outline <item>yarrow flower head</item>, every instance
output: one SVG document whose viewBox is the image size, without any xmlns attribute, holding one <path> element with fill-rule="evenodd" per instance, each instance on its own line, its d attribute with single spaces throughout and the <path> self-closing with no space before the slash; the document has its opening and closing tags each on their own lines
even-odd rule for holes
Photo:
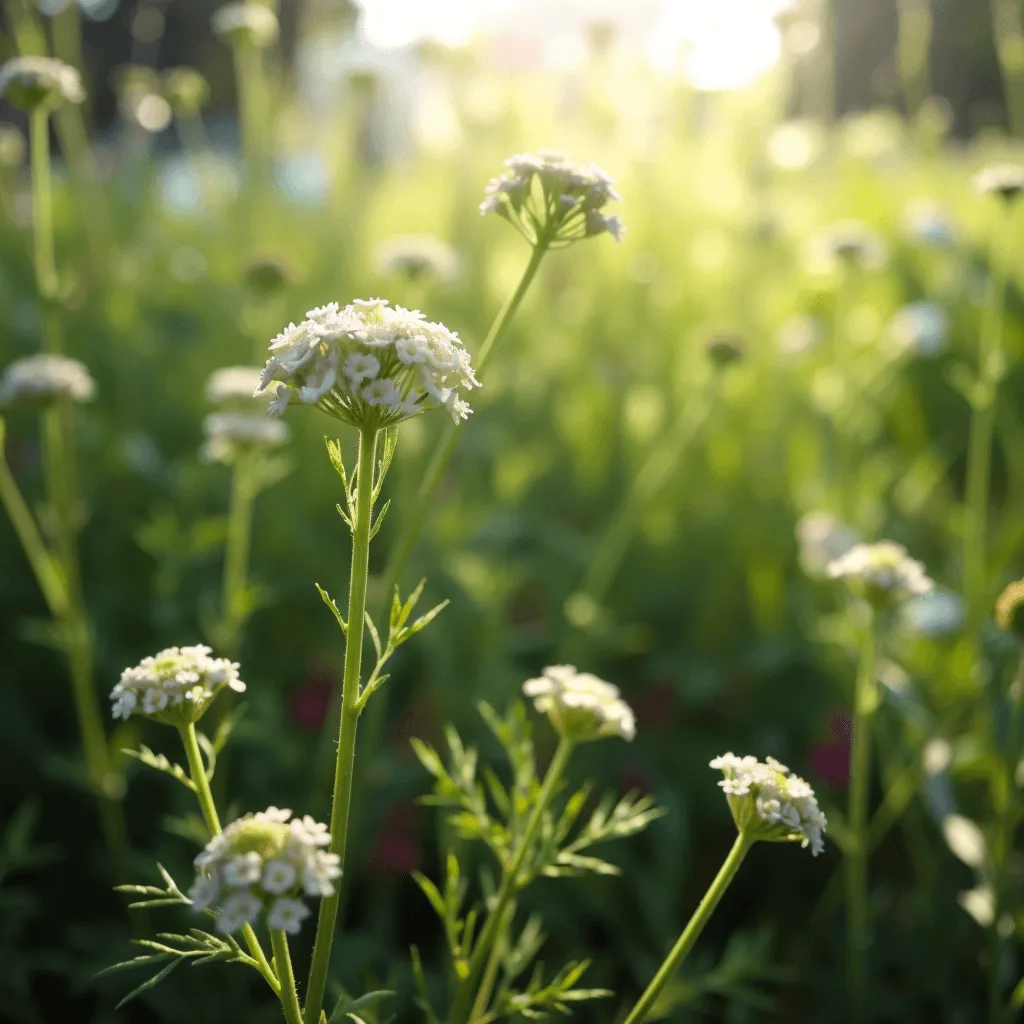
<svg viewBox="0 0 1024 1024">
<path fill-rule="evenodd" d="M 81 77 L 75 68 L 56 58 L 37 56 L 19 56 L 8 61 L 0 67 L 0 96 L 22 110 L 29 111 L 42 107 L 52 109 L 64 103 L 80 104 L 85 100 L 86 94 Z"/>
<path fill-rule="evenodd" d="M 532 698 L 537 711 L 546 715 L 560 735 L 576 742 L 589 741 L 611 736 L 632 740 L 635 734 L 635 717 L 631 708 L 621 697 L 618 688 L 589 673 L 579 673 L 572 665 L 558 665 L 545 668 L 541 677 L 528 680 L 523 685 L 524 695 Z"/>
<path fill-rule="evenodd" d="M 326 826 L 307 816 L 293 819 L 291 810 L 270 807 L 266 811 L 250 814 L 229 824 L 220 835 L 214 836 L 195 860 L 197 876 L 188 894 L 195 911 L 200 912 L 217 907 L 217 930 L 224 934 L 231 934 L 263 917 L 268 927 L 296 934 L 310 913 L 303 897 L 326 897 L 334 892 L 334 881 L 342 874 L 339 855 L 327 851 L 332 840 Z"/>
<path fill-rule="evenodd" d="M 442 282 L 453 282 L 460 273 L 460 262 L 456 251 L 444 241 L 432 235 L 401 235 L 388 239 L 379 245 L 374 255 L 374 264 L 378 272 L 384 277 L 403 277 L 413 280 L 432 278 Z"/>
<path fill-rule="evenodd" d="M 880 268 L 886 261 L 888 253 L 884 241 L 866 225 L 856 220 L 847 220 L 835 224 L 821 232 L 810 243 L 809 254 L 813 267 L 829 270 L 839 267 L 852 268 Z"/>
<path fill-rule="evenodd" d="M 787 767 L 770 757 L 763 763 L 753 756 L 738 757 L 730 752 L 710 761 L 710 768 L 722 771 L 724 778 L 718 783 L 726 795 L 733 818 L 738 830 L 752 839 L 773 842 L 799 842 L 816 856 L 824 850 L 824 836 L 828 822 L 819 807 L 812 787 L 803 779 L 791 773 Z"/>
<path fill-rule="evenodd" d="M 997 195 L 1005 201 L 1010 202 L 1017 198 L 1024 190 L 1024 165 L 1005 163 L 985 167 L 973 179 L 974 188 L 977 193 L 982 194 Z"/>
<path fill-rule="evenodd" d="M 242 454 L 258 449 L 268 449 L 282 446 L 290 439 L 290 431 L 287 425 L 277 420 L 268 419 L 266 415 L 255 412 L 226 411 L 210 414 L 204 421 L 204 431 L 206 438 L 201 455 L 204 461 L 232 464 Z"/>
<path fill-rule="evenodd" d="M 136 666 L 125 669 L 111 692 L 113 718 L 127 720 L 134 712 L 162 723 L 179 727 L 197 721 L 204 713 L 221 690 L 226 688 L 242 693 L 246 687 L 238 675 L 238 665 L 226 659 L 212 658 L 210 648 L 203 645 L 186 647 L 171 647 L 143 660 Z"/>
<path fill-rule="evenodd" d="M 620 218 L 602 212 L 608 202 L 620 200 L 613 181 L 597 164 L 582 165 L 573 163 L 569 156 L 555 151 L 541 150 L 510 157 L 505 163 L 508 170 L 488 183 L 480 210 L 482 215 L 495 213 L 510 221 L 530 243 L 561 247 L 590 236 L 607 233 L 620 242 L 626 229 Z"/>
<path fill-rule="evenodd" d="M 935 584 L 926 574 L 923 563 L 910 558 L 904 546 L 890 541 L 881 541 L 871 544 L 858 544 L 829 564 L 827 573 L 830 578 L 844 580 L 851 589 L 877 608 L 916 595 L 928 593 Z"/>
<path fill-rule="evenodd" d="M 470 359 L 457 334 L 439 323 L 428 322 L 420 311 L 390 306 L 385 299 L 356 300 L 342 309 L 336 302 L 310 311 L 300 325 L 291 324 L 270 343 L 271 356 L 264 368 L 257 394 L 278 382 L 270 412 L 281 416 L 292 398 L 303 404 L 312 405 L 354 426 L 388 427 L 432 407 L 445 407 L 456 424 L 468 417 L 472 410 L 460 393 L 480 385 L 473 372 Z"/>
<path fill-rule="evenodd" d="M 279 23 L 276 14 L 269 8 L 261 4 L 241 2 L 228 4 L 219 8 L 212 17 L 211 24 L 213 31 L 233 46 L 261 49 L 268 47 L 277 40 L 279 33 Z"/>
<path fill-rule="evenodd" d="M 210 403 L 219 406 L 234 407 L 242 409 L 251 409 L 254 405 L 253 391 L 258 388 L 262 371 L 261 367 L 239 366 L 230 366 L 217 369 L 209 377 L 206 384 L 206 397 Z"/>
<path fill-rule="evenodd" d="M 0 380 L 0 405 L 8 405 L 17 403 L 42 404 L 61 399 L 82 403 L 91 401 L 95 394 L 95 382 L 84 365 L 77 360 L 55 354 L 43 353 L 17 360 L 8 365 Z"/>
</svg>

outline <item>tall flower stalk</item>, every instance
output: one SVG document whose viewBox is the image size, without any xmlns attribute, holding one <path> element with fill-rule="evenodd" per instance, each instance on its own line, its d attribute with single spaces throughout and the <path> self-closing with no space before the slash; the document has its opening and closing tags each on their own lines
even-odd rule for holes
<svg viewBox="0 0 1024 1024">
<path fill-rule="evenodd" d="M 472 412 L 462 393 L 479 385 L 460 340 L 442 324 L 427 322 L 422 314 L 376 299 L 358 300 L 342 309 L 336 302 L 310 311 L 300 325 L 291 324 L 270 343 L 271 356 L 260 379 L 261 392 L 276 383 L 270 411 L 282 415 L 291 401 L 316 407 L 358 430 L 357 464 L 351 475 L 345 470 L 340 443 L 328 443 L 329 455 L 345 491 L 345 506 L 338 508 L 352 535 L 347 618 L 323 589 L 320 593 L 346 635 L 339 728 L 332 800 L 330 852 L 344 868 L 349 828 L 358 720 L 369 699 L 387 678 L 380 671 L 397 646 L 428 623 L 441 606 L 407 626 L 419 590 L 404 604 L 394 592 L 385 646 L 366 608 L 370 544 L 387 510 L 386 503 L 375 517 L 374 509 L 395 449 L 397 424 L 430 408 L 444 407 L 457 425 Z M 319 1024 L 341 897 L 340 887 L 324 895 L 319 914 L 304 1008 L 305 1024 Z M 378 657 L 366 683 L 362 683 L 363 639 L 368 628 Z"/>
<path fill-rule="evenodd" d="M 0 388 L 4 402 L 28 401 L 41 405 L 45 488 L 52 519 L 53 547 L 49 550 L 4 462 L 0 492 L 59 628 L 60 645 L 67 658 L 88 780 L 97 799 L 106 843 L 116 863 L 123 863 L 127 853 L 127 833 L 119 802 L 123 783 L 114 769 L 95 688 L 93 644 L 82 588 L 78 543 L 79 501 L 75 453 L 74 402 L 90 400 L 95 387 L 83 365 L 62 356 L 61 324 L 57 304 L 60 286 L 55 256 L 51 159 L 49 136 L 51 114 L 62 105 L 82 103 L 85 93 L 78 72 L 60 61 L 41 57 L 13 58 L 0 69 L 0 95 L 25 110 L 29 117 L 33 211 L 33 266 L 42 318 L 44 355 L 11 365 Z"/>
<path fill-rule="evenodd" d="M 748 852 L 757 841 L 799 842 L 817 856 L 824 848 L 823 838 L 827 822 L 819 808 L 812 788 L 801 778 L 790 773 L 789 769 L 772 758 L 762 763 L 752 756 L 740 757 L 728 753 L 712 760 L 710 767 L 723 771 L 724 778 L 719 783 L 726 795 L 738 832 L 737 837 L 722 866 L 675 944 L 643 993 L 624 1020 L 624 1024 L 639 1024 L 648 1019 L 662 997 L 666 987 L 693 948 L 710 918 L 735 877 Z"/>
<path fill-rule="evenodd" d="M 1006 373 L 1006 359 L 1003 347 L 1004 311 L 1009 259 L 1013 238 L 1013 215 L 1017 199 L 1024 187 L 1024 167 L 1003 166 L 988 168 L 974 180 L 979 192 L 999 195 L 1003 201 L 992 237 L 988 286 L 980 335 L 977 377 L 969 395 L 971 414 L 967 459 L 963 539 L 963 580 L 970 627 L 976 631 L 988 609 L 987 546 L 992 452 L 999 386 Z"/>
<path fill-rule="evenodd" d="M 909 558 L 905 549 L 893 542 L 884 541 L 873 544 L 857 544 L 827 566 L 830 578 L 842 580 L 867 609 L 854 692 L 848 812 L 849 834 L 846 867 L 847 937 L 846 958 L 847 994 L 853 1022 L 865 1021 L 868 1008 L 868 981 L 867 958 L 870 936 L 868 897 L 868 855 L 871 843 L 869 813 L 871 770 L 872 726 L 880 701 L 877 677 L 876 653 L 878 620 L 880 614 L 906 597 L 927 593 L 933 586 L 921 563 Z"/>
</svg>

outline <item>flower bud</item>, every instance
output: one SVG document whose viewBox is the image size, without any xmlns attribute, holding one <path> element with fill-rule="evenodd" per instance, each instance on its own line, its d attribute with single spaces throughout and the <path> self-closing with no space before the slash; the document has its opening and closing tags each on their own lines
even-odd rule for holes
<svg viewBox="0 0 1024 1024">
<path fill-rule="evenodd" d="M 75 68 L 55 58 L 35 56 L 22 56 L 11 59 L 0 67 L 0 96 L 26 112 L 41 108 L 52 109 L 64 103 L 80 104 L 85 100 L 86 94 L 80 75 Z"/>
<path fill-rule="evenodd" d="M 823 838 L 827 825 L 826 817 L 819 809 L 813 789 L 805 780 L 791 773 L 786 766 L 769 757 L 764 763 L 751 756 L 740 757 L 727 753 L 710 761 L 710 767 L 722 771 L 724 778 L 718 783 L 725 793 L 737 829 L 751 839 L 773 842 L 799 842 L 815 856 L 824 850 Z"/>
<path fill-rule="evenodd" d="M 134 713 L 171 726 L 180 727 L 199 720 L 222 689 L 226 688 L 243 693 L 246 685 L 238 677 L 238 665 L 227 660 L 210 658 L 211 649 L 203 645 L 189 647 L 171 647 L 145 659 L 137 666 L 125 669 L 111 693 L 113 718 L 126 720 Z"/>
<path fill-rule="evenodd" d="M 618 688 L 588 673 L 578 673 L 573 665 L 559 665 L 545 668 L 541 677 L 526 681 L 523 686 L 524 695 L 533 699 L 536 710 L 548 716 L 553 726 L 560 735 L 575 742 L 595 740 L 608 736 L 618 736 L 631 741 L 635 734 L 635 715 L 627 703 L 621 699 Z"/>
<path fill-rule="evenodd" d="M 296 934 L 310 911 L 302 897 L 329 897 L 334 891 L 333 881 L 341 875 L 340 856 L 328 851 L 331 839 L 326 826 L 308 816 L 293 819 L 291 810 L 270 807 L 266 811 L 248 815 L 231 823 L 220 835 L 214 836 L 195 860 L 197 875 L 188 895 L 196 912 L 217 906 L 217 930 L 224 934 L 234 934 L 245 924 L 252 924 L 262 917 L 268 927 Z"/>
<path fill-rule="evenodd" d="M 1000 595 L 997 601 L 995 610 L 996 622 L 1000 629 L 1011 633 L 1019 643 L 1024 644 L 1024 580 L 1019 580 L 1008 585 Z"/>
</svg>

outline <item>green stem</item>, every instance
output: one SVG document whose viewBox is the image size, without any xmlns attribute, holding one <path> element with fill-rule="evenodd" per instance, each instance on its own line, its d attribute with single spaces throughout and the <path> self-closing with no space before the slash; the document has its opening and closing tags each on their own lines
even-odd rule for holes
<svg viewBox="0 0 1024 1024">
<path fill-rule="evenodd" d="M 330 851 L 338 855 L 344 868 L 349 825 L 359 707 L 361 668 L 373 498 L 373 478 L 376 455 L 377 430 L 371 427 L 360 431 L 359 441 L 346 642 L 339 735 L 330 826 L 331 838 Z M 304 1019 L 307 1024 L 319 1024 L 341 894 L 340 884 L 332 894 L 321 901 L 308 984 Z"/>
<path fill-rule="evenodd" d="M 1005 913 L 1007 898 L 1007 877 L 1017 818 L 1016 785 L 1016 772 L 1020 757 L 1022 733 L 1024 729 L 1024 657 L 1023 655 L 1009 690 L 1010 713 L 1000 787 L 997 793 L 997 814 L 995 838 L 992 854 L 993 868 L 993 919 L 989 929 L 990 960 L 989 969 L 989 1024 L 1004 1024 L 1007 1008 L 1003 1000 L 1001 967 L 1004 957 L 1007 941 L 1000 928 L 1001 919 Z"/>
<path fill-rule="evenodd" d="M 912 119 L 919 114 L 930 93 L 928 61 L 932 31 L 932 17 L 928 0 L 897 0 L 898 24 L 897 60 L 901 79 L 907 116 Z"/>
<path fill-rule="evenodd" d="M 464 1024 L 482 1015 L 486 1008 L 487 992 L 482 984 L 477 992 L 475 1002 L 467 1017 L 467 1009 L 487 960 L 498 943 L 499 935 L 503 926 L 507 926 L 506 913 L 519 888 L 519 875 L 540 827 L 544 812 L 549 804 L 571 756 L 574 746 L 573 741 L 563 736 L 560 740 L 528 819 L 521 839 L 511 861 L 505 868 L 497 896 L 470 959 L 466 976 L 459 986 L 451 1018 L 452 1024 Z"/>
<path fill-rule="evenodd" d="M 249 463 L 243 456 L 233 467 L 222 585 L 222 647 L 227 656 L 234 657 L 238 650 L 241 628 L 245 618 L 244 594 L 246 589 L 250 554 L 254 495 Z"/>
<path fill-rule="evenodd" d="M 668 982 L 681 965 L 696 942 L 719 902 L 731 883 L 747 853 L 755 841 L 741 832 L 738 836 L 725 861 L 686 927 L 643 994 L 622 1024 L 639 1024 L 647 1018 Z"/>
<path fill-rule="evenodd" d="M 850 843 L 846 866 L 847 896 L 847 984 L 851 1018 L 856 1023 L 865 1020 L 867 988 L 866 959 L 868 940 L 867 879 L 868 834 L 868 804 L 870 777 L 871 725 L 879 701 L 875 665 L 876 630 L 873 610 L 863 638 L 860 662 L 855 687 L 852 729 L 850 779 L 848 816 L 850 833 Z"/>
<path fill-rule="evenodd" d="M 995 424 L 997 390 L 1004 373 L 1004 357 L 1002 345 L 1005 294 L 1007 277 L 1006 255 L 1012 237 L 1009 210 L 1000 208 L 1007 221 L 996 229 L 992 244 L 989 284 L 980 339 L 977 389 L 972 402 L 965 495 L 963 554 L 964 589 L 970 626 L 975 633 L 987 611 L 986 543 L 993 435 Z"/>
<path fill-rule="evenodd" d="M 37 107 L 31 112 L 29 125 L 30 129 L 31 173 L 33 209 L 34 265 L 36 281 L 41 301 L 44 305 L 52 301 L 56 294 L 58 285 L 54 251 L 52 176 L 49 131 L 49 113 L 45 107 Z"/>
<path fill-rule="evenodd" d="M 274 956 L 274 963 L 281 981 L 281 1003 L 287 1024 L 302 1024 L 303 1018 L 297 995 L 294 975 L 287 936 L 282 929 L 270 929 L 271 940 Z"/>
<path fill-rule="evenodd" d="M 179 729 L 189 768 L 189 773 L 203 817 L 211 836 L 219 835 L 222 831 L 220 820 L 210 786 L 206 767 L 198 742 L 194 724 L 190 722 Z M 284 1002 L 281 983 L 267 959 L 252 926 L 247 923 L 243 926 L 243 935 L 261 974 L 278 997 Z"/>
<path fill-rule="evenodd" d="M 2 438 L 0 438 L 0 497 L 32 569 L 52 615 L 59 619 L 66 615 L 68 599 L 63 580 L 51 554 L 44 541 L 35 520 L 16 483 L 2 450 Z"/>
</svg>

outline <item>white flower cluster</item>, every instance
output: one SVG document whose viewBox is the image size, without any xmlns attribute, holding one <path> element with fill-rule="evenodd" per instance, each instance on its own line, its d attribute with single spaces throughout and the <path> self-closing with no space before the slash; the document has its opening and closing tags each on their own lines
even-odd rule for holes
<svg viewBox="0 0 1024 1024">
<path fill-rule="evenodd" d="M 253 412 L 225 411 L 208 415 L 204 421 L 205 441 L 200 455 L 204 461 L 231 464 L 242 454 L 253 450 L 279 447 L 285 444 L 291 435 L 287 425 L 277 420 L 268 419 L 265 415 Z"/>
<path fill-rule="evenodd" d="M 1004 163 L 986 167 L 976 175 L 973 182 L 975 191 L 981 194 L 995 194 L 1008 201 L 1017 197 L 1024 189 L 1024 166 L 1017 164 Z"/>
<path fill-rule="evenodd" d="M 911 596 L 928 593 L 935 584 L 926 574 L 922 563 L 909 557 L 903 546 L 891 541 L 881 541 L 871 544 L 858 544 L 828 565 L 827 573 L 830 578 L 843 580 L 854 590 L 873 604 L 880 605 Z"/>
<path fill-rule="evenodd" d="M 835 224 L 819 233 L 811 240 L 808 253 L 812 269 L 831 271 L 839 267 L 878 268 L 884 265 L 889 254 L 884 241 L 866 225 L 859 221 L 847 220 Z"/>
<path fill-rule="evenodd" d="M 188 894 L 195 911 L 200 912 L 219 903 L 217 930 L 224 934 L 231 934 L 265 914 L 266 926 L 293 934 L 300 932 L 303 920 L 311 913 L 302 897 L 325 897 L 335 892 L 333 882 L 342 874 L 339 856 L 328 851 L 331 839 L 326 826 L 310 817 L 292 818 L 292 810 L 270 807 L 266 811 L 248 815 L 231 823 L 220 835 L 214 836 L 194 861 L 197 876 Z"/>
<path fill-rule="evenodd" d="M 601 211 L 607 203 L 621 198 L 614 188 L 615 182 L 597 164 L 579 165 L 560 152 L 541 150 L 537 152 L 515 155 L 504 161 L 508 170 L 488 183 L 480 210 L 482 215 L 495 213 L 509 220 L 531 244 L 543 243 L 549 246 L 564 246 L 583 238 L 606 232 L 620 242 L 626 228 L 618 216 L 605 214 Z"/>
<path fill-rule="evenodd" d="M 212 17 L 211 24 L 213 31 L 234 46 L 247 46 L 262 49 L 275 42 L 279 34 L 279 23 L 276 14 L 268 7 L 261 4 L 241 2 L 228 4 L 219 8 Z"/>
<path fill-rule="evenodd" d="M 113 718 L 126 720 L 134 713 L 153 717 L 168 724 L 182 724 L 198 720 L 219 692 L 226 687 L 241 693 L 247 688 L 238 675 L 238 665 L 226 659 L 211 658 L 211 648 L 204 645 L 171 647 L 141 661 L 139 665 L 125 669 L 111 693 Z"/>
<path fill-rule="evenodd" d="M 737 757 L 730 752 L 710 761 L 710 768 L 722 771 L 724 777 L 719 783 L 726 795 L 738 829 L 756 839 L 770 841 L 799 841 L 816 856 L 824 850 L 823 838 L 827 825 L 826 817 L 819 808 L 813 789 L 805 780 L 791 773 L 787 767 L 770 757 L 764 763 L 752 756 Z"/>
<path fill-rule="evenodd" d="M 334 302 L 311 311 L 300 325 L 291 324 L 270 343 L 271 356 L 264 368 L 258 392 L 279 381 L 269 412 L 282 416 L 292 397 L 356 426 L 388 427 L 432 407 L 445 407 L 456 424 L 468 417 L 472 410 L 459 392 L 480 386 L 472 370 L 470 359 L 457 334 L 439 323 L 428 322 L 420 311 L 390 306 L 385 299 L 356 300 L 343 308 Z"/>
<path fill-rule="evenodd" d="M 253 392 L 258 388 L 262 371 L 260 367 L 240 366 L 230 366 L 215 370 L 208 379 L 206 385 L 206 397 L 210 404 L 235 406 L 241 408 L 251 408 L 253 404 Z"/>
<path fill-rule="evenodd" d="M 0 96 L 23 110 L 30 110 L 42 105 L 54 107 L 64 102 L 78 104 L 85 100 L 86 94 L 81 77 L 75 68 L 56 58 L 37 56 L 19 56 L 8 61 L 0 67 Z"/>
<path fill-rule="evenodd" d="M 19 402 L 30 403 L 43 403 L 57 399 L 66 399 L 76 402 L 87 402 L 92 400 L 95 394 L 95 382 L 84 365 L 77 360 L 56 354 L 42 353 L 15 361 L 8 365 L 0 379 L 0 406 Z"/>
<path fill-rule="evenodd" d="M 373 261 L 378 273 L 386 277 L 405 277 L 414 280 L 431 276 L 441 282 L 453 282 L 460 274 L 460 262 L 456 251 L 444 241 L 432 235 L 400 235 L 389 239 L 380 244 L 375 252 Z"/>
<path fill-rule="evenodd" d="M 523 685 L 524 695 L 532 698 L 537 711 L 546 714 L 559 734 L 578 742 L 598 739 L 608 736 L 617 736 L 630 741 L 635 737 L 635 717 L 633 711 L 621 697 L 618 688 L 589 673 L 579 673 L 571 664 L 545 667 L 541 677 L 528 680 Z"/>
</svg>

